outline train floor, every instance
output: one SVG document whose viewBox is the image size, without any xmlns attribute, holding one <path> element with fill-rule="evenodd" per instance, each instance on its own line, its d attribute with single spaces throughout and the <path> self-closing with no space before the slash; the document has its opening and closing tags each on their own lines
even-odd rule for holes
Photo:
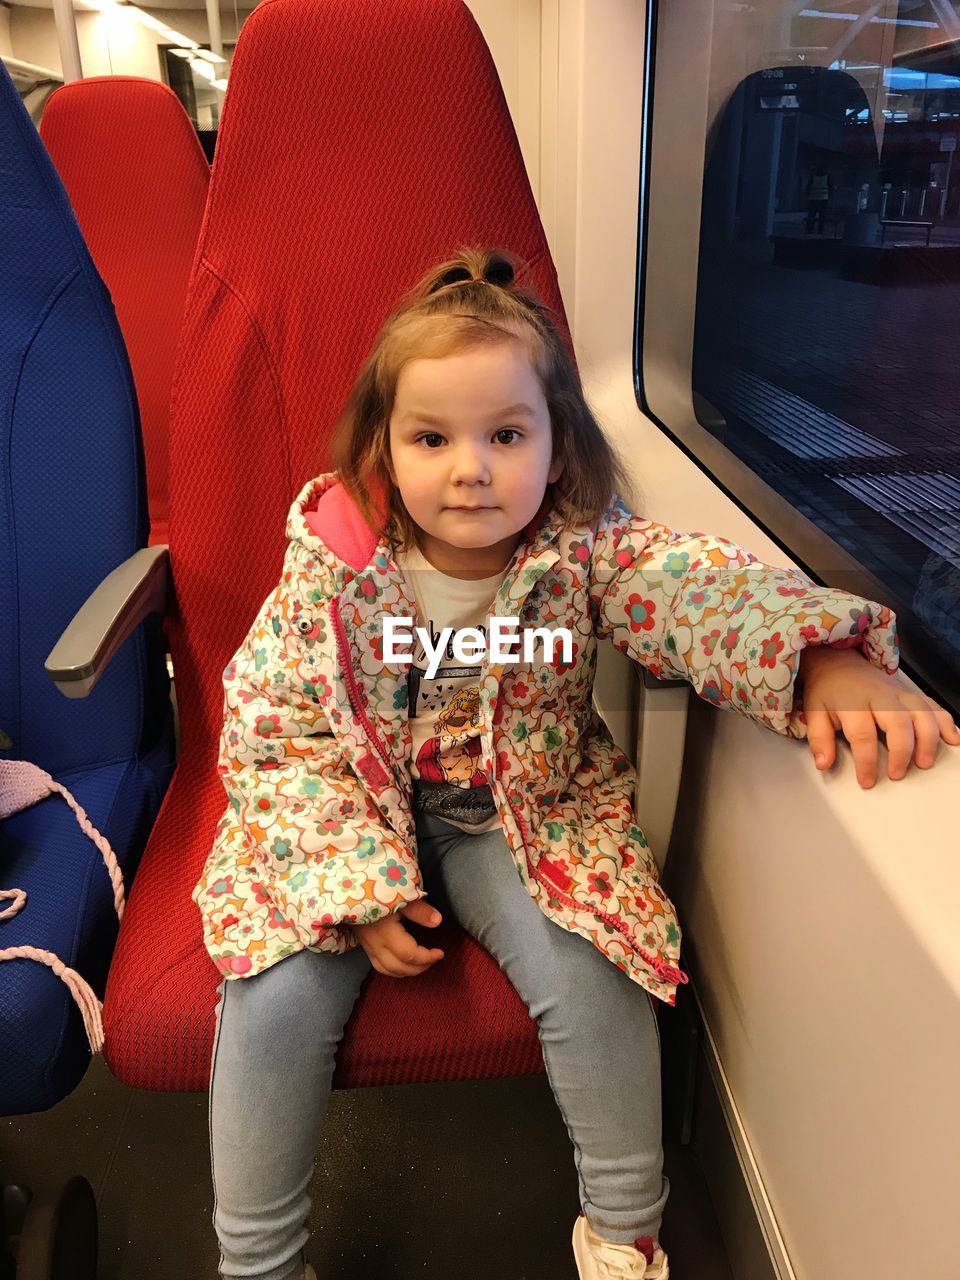
<svg viewBox="0 0 960 1280">
<path fill-rule="evenodd" d="M 578 1280 L 569 1237 L 579 1209 L 572 1147 L 545 1075 L 494 1080 L 334 1091 L 318 1146 L 308 1255 L 320 1280 L 565 1280 Z M 83 1173 L 95 1190 L 100 1215 L 100 1280 L 217 1280 L 218 1250 L 213 1230 L 206 1095 L 138 1092 L 118 1083 L 98 1057 L 75 1092 L 49 1112 L 0 1119 L 0 1174 L 3 1182 L 23 1182 L 36 1193 L 54 1189 L 72 1173 Z M 671 1190 L 662 1233 L 674 1280 L 732 1280 L 708 1191 L 692 1150 L 668 1139 L 665 1150 Z"/>
</svg>

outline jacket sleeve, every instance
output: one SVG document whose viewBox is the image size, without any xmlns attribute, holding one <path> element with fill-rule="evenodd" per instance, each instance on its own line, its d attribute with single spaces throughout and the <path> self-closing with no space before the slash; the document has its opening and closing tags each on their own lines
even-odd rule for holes
<svg viewBox="0 0 960 1280">
<path fill-rule="evenodd" d="M 303 942 L 326 950 L 348 950 L 357 944 L 349 925 L 369 923 L 424 896 L 415 853 L 388 827 L 359 779 L 346 764 L 320 704 L 324 701 L 323 677 L 316 670 L 316 647 L 324 643 L 330 626 L 327 610 L 331 574 L 303 544 L 290 542 L 281 583 L 264 604 L 248 635 L 224 672 L 225 716 L 218 768 L 230 803 L 225 822 L 239 828 L 223 846 L 236 848 L 238 836 L 257 864 L 263 888 L 284 922 L 291 925 Z"/>
<path fill-rule="evenodd" d="M 895 616 L 889 608 L 842 591 L 818 586 L 798 570 L 770 567 L 736 544 L 713 535 L 681 533 L 633 515 L 619 497 L 598 525 L 591 563 L 590 606 L 594 632 L 649 669 L 655 677 L 688 679 L 701 697 L 720 707 L 737 711 L 781 733 L 802 739 L 807 733 L 795 687 L 801 651 L 808 645 L 856 647 L 875 665 L 892 674 L 899 664 Z"/>
</svg>

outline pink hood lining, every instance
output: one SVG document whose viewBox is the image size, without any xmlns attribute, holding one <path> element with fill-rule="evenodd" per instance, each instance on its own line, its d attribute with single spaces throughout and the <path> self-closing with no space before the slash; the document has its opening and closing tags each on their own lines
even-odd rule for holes
<svg viewBox="0 0 960 1280">
<path fill-rule="evenodd" d="M 310 530 L 321 539 L 333 554 L 357 571 L 364 569 L 369 563 L 377 544 L 376 533 L 366 522 L 344 486 L 335 482 L 316 499 L 314 508 L 303 510 L 303 517 Z"/>
</svg>

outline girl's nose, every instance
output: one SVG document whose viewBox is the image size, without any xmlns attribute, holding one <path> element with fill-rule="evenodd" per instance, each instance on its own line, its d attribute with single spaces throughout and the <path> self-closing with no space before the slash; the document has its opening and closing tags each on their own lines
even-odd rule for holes
<svg viewBox="0 0 960 1280">
<path fill-rule="evenodd" d="M 452 479 L 454 483 L 489 483 L 489 468 L 483 451 L 469 447 L 459 450 L 455 457 L 452 473 Z"/>
</svg>

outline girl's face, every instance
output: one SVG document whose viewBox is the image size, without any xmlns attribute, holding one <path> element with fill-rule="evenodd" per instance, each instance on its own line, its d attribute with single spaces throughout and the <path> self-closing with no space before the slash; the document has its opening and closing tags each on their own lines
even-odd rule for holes
<svg viewBox="0 0 960 1280">
<path fill-rule="evenodd" d="M 500 572 L 509 562 L 525 526 L 538 511 L 548 482 L 557 480 L 562 466 L 552 461 L 552 434 L 548 408 L 536 373 L 520 342 L 509 340 L 440 358 L 411 360 L 400 372 L 389 427 L 391 474 L 411 518 L 423 532 L 423 552 L 434 567 L 459 578 L 480 578 Z"/>
</svg>

